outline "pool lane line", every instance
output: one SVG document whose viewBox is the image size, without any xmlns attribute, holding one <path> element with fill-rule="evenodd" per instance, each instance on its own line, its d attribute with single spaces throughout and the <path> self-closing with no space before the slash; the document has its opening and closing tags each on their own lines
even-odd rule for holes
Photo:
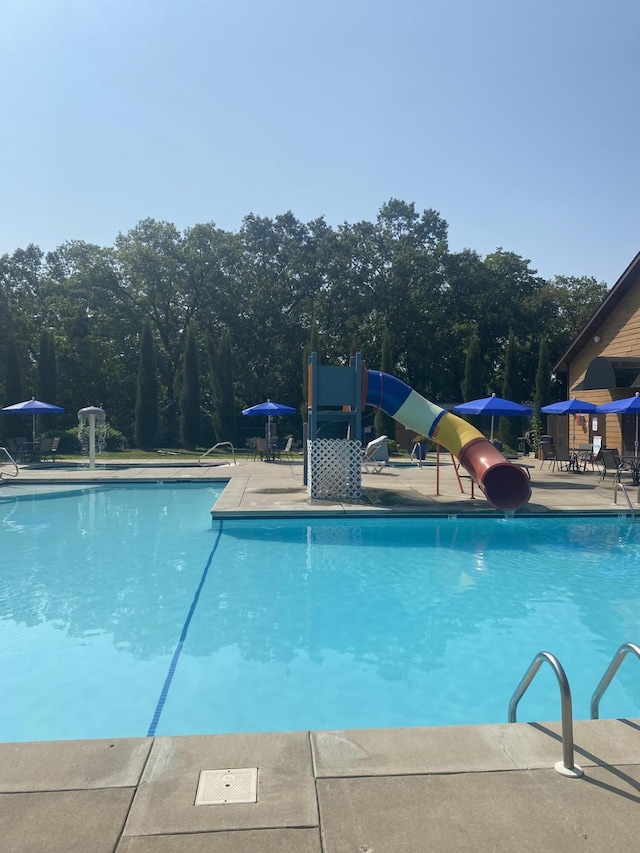
<svg viewBox="0 0 640 853">
<path fill-rule="evenodd" d="M 159 697 L 153 717 L 147 733 L 147 737 L 154 737 L 166 700 L 184 643 L 186 639 L 189 627 L 193 616 L 210 567 L 221 538 L 223 523 L 220 519 L 216 540 L 209 556 L 193 599 L 187 616 L 183 625 L 179 640 L 173 655 L 165 681 Z"/>
</svg>

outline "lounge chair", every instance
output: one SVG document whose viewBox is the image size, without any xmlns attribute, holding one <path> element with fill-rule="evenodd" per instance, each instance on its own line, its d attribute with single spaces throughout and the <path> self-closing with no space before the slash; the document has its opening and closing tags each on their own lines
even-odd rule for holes
<svg viewBox="0 0 640 853">
<path fill-rule="evenodd" d="M 388 436 L 382 435 L 368 443 L 362 453 L 362 461 L 361 459 L 362 469 L 367 473 L 380 473 L 387 463 L 389 459 L 388 448 Z"/>
</svg>

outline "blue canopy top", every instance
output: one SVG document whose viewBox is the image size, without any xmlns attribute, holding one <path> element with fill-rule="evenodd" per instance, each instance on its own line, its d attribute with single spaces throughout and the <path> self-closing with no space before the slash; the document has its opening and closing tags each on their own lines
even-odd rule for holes
<svg viewBox="0 0 640 853">
<path fill-rule="evenodd" d="M 542 407 L 540 412 L 550 415 L 579 414 L 594 413 L 599 409 L 596 405 L 589 402 L 580 400 L 575 397 L 569 400 L 561 401 Z"/>
<path fill-rule="evenodd" d="M 635 396 L 622 399 L 597 406 L 597 412 L 607 414 L 607 413 L 630 414 L 640 415 L 640 393 L 636 392 Z"/>
<path fill-rule="evenodd" d="M 63 413 L 64 409 L 56 405 L 44 402 L 32 398 L 28 400 L 2 408 L 2 412 L 21 414 L 35 414 L 58 413 Z"/>
<path fill-rule="evenodd" d="M 268 400 L 267 401 L 242 410 L 242 415 L 255 416 L 273 416 L 291 414 L 296 414 L 296 409 L 295 408 Z"/>
<path fill-rule="evenodd" d="M 476 415 L 507 416 L 526 416 L 531 415 L 532 409 L 521 404 L 492 395 L 488 397 L 466 402 L 455 406 L 453 410 L 455 414 Z"/>
</svg>

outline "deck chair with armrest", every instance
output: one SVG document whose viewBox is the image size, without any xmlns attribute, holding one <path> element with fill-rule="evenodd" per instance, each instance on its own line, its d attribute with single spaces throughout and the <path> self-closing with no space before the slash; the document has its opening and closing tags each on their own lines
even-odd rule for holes
<svg viewBox="0 0 640 853">
<path fill-rule="evenodd" d="M 620 478 L 623 473 L 628 473 L 633 474 L 633 470 L 631 465 L 620 458 L 618 450 L 613 448 L 602 448 L 600 452 L 600 460 L 603 466 L 600 476 L 600 483 L 605 479 L 607 472 L 612 472 L 614 476 L 614 482 L 620 482 Z"/>
<path fill-rule="evenodd" d="M 389 460 L 388 447 L 388 436 L 382 435 L 368 443 L 362 453 L 362 458 L 361 462 L 362 468 L 366 473 L 379 473 L 385 466 Z"/>
</svg>

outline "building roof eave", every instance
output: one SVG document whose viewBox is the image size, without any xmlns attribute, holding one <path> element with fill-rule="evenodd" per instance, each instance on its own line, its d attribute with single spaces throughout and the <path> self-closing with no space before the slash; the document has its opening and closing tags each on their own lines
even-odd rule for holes
<svg viewBox="0 0 640 853">
<path fill-rule="evenodd" d="M 640 276 L 640 251 L 638 253 L 603 299 L 600 305 L 592 315 L 573 341 L 560 357 L 553 368 L 554 372 L 567 372 L 569 365 L 579 351 L 585 346 L 587 342 L 602 325 L 605 320 Z"/>
</svg>

